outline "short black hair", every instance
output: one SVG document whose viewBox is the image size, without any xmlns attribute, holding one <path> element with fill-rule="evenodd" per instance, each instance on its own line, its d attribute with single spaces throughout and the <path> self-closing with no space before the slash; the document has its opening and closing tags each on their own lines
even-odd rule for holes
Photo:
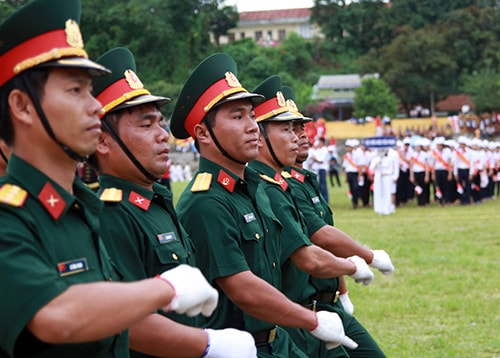
<svg viewBox="0 0 500 358">
<path fill-rule="evenodd" d="M 9 95 L 14 89 L 18 89 L 28 94 L 26 83 L 31 83 L 40 102 L 43 98 L 44 94 L 44 87 L 48 79 L 50 68 L 35 68 L 26 71 L 18 75 L 11 79 L 0 88 L 0 138 L 4 140 L 8 146 L 13 145 L 14 136 L 14 132 L 12 120 L 10 115 L 8 99 Z"/>
</svg>

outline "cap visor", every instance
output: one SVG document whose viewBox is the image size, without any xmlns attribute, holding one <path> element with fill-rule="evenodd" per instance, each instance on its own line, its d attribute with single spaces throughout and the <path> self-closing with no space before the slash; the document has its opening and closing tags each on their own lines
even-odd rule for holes
<svg viewBox="0 0 500 358">
<path fill-rule="evenodd" d="M 296 121 L 303 120 L 305 116 L 295 114 L 291 112 L 287 111 L 266 119 L 265 119 L 259 122 L 276 122 L 281 121 L 279 122 L 290 121 Z"/>
<path fill-rule="evenodd" d="M 259 104 L 264 101 L 264 96 L 258 94 L 246 92 L 239 92 L 228 96 L 217 102 L 216 106 L 232 101 L 234 101 L 244 99 L 250 99 L 253 105 L 255 106 Z"/>
<path fill-rule="evenodd" d="M 170 98 L 158 96 L 150 95 L 141 95 L 123 103 L 116 107 L 111 110 L 111 112 L 114 111 L 144 104 L 152 103 L 156 104 L 159 108 L 169 103 L 171 100 Z"/>
<path fill-rule="evenodd" d="M 95 62 L 85 58 L 81 57 L 70 57 L 64 58 L 40 64 L 38 67 L 53 67 L 76 68 L 80 68 L 88 71 L 91 77 L 96 77 L 107 76 L 111 74 L 111 71 L 105 67 Z"/>
</svg>

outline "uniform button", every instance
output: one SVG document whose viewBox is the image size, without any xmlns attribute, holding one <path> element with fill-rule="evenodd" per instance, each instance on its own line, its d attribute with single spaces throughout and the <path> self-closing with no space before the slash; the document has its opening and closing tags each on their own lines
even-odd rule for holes
<svg viewBox="0 0 500 358">
<path fill-rule="evenodd" d="M 178 256 L 174 253 L 173 252 L 172 257 L 174 260 L 178 260 Z"/>
<path fill-rule="evenodd" d="M 74 204 L 74 209 L 79 210 L 80 209 L 80 205 L 77 203 Z"/>
<path fill-rule="evenodd" d="M 108 281 L 113 281 L 113 278 L 112 277 L 108 277 Z"/>
<path fill-rule="evenodd" d="M 257 233 L 255 233 L 255 237 L 256 239 L 260 239 L 260 235 Z"/>
<path fill-rule="evenodd" d="M 265 229 L 265 232 L 268 233 L 270 231 L 267 229 Z"/>
<path fill-rule="evenodd" d="M 274 261 L 272 264 L 273 269 L 274 268 L 276 267 L 276 263 Z"/>
<path fill-rule="evenodd" d="M 320 211 L 320 216 L 323 216 L 323 211 Z"/>
</svg>

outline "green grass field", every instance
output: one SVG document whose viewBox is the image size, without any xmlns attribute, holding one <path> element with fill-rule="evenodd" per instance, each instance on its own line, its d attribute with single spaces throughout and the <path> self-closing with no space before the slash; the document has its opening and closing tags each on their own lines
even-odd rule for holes
<svg viewBox="0 0 500 358">
<path fill-rule="evenodd" d="M 370 209 L 351 210 L 345 186 L 330 188 L 330 204 L 334 212 L 335 225 L 359 242 L 374 249 L 384 249 L 390 254 L 396 269 L 394 275 L 386 276 L 376 271 L 374 282 L 369 286 L 362 286 L 347 277 L 347 282 L 356 317 L 369 331 L 389 357 L 477 357 L 500 358 L 500 222 L 500 198 L 479 205 L 440 207 L 434 204 L 425 208 L 416 208 L 415 202 L 397 209 L 395 214 L 388 216 L 379 216 Z M 173 183 L 174 200 L 178 198 L 186 183 Z"/>
</svg>

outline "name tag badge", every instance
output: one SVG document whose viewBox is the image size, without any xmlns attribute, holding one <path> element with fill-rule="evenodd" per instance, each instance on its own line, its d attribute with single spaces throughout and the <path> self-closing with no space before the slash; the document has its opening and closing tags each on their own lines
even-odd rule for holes
<svg viewBox="0 0 500 358">
<path fill-rule="evenodd" d="M 168 233 L 158 234 L 157 237 L 160 244 L 165 244 L 170 242 L 176 240 L 176 237 L 174 232 L 170 232 Z"/>
<path fill-rule="evenodd" d="M 73 260 L 65 262 L 59 263 L 57 264 L 57 268 L 60 276 L 63 277 L 74 274 L 82 272 L 89 270 L 89 267 L 86 258 L 81 258 L 79 259 Z"/>
<path fill-rule="evenodd" d="M 248 213 L 250 214 L 245 214 L 244 217 L 246 223 L 249 223 L 256 220 L 254 213 Z"/>
<path fill-rule="evenodd" d="M 320 202 L 320 198 L 317 196 L 312 198 L 312 203 L 315 204 L 319 203 Z"/>
</svg>

